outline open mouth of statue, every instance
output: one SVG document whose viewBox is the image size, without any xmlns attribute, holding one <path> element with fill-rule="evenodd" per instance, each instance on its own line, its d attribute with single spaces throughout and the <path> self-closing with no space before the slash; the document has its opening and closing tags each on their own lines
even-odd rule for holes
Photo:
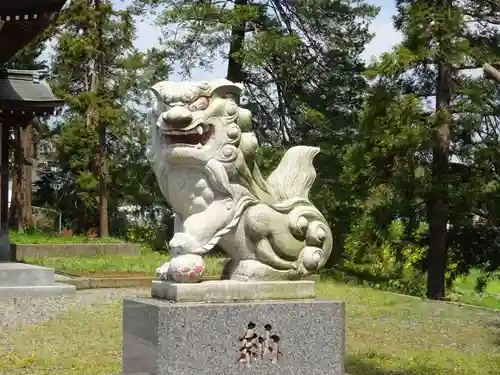
<svg viewBox="0 0 500 375">
<path fill-rule="evenodd" d="M 172 145 L 188 147 L 202 147 L 208 142 L 211 137 L 213 133 L 213 127 L 210 125 L 206 125 L 202 124 L 188 130 L 183 130 L 168 128 L 161 131 L 163 137 L 167 145 L 171 146 Z"/>
</svg>

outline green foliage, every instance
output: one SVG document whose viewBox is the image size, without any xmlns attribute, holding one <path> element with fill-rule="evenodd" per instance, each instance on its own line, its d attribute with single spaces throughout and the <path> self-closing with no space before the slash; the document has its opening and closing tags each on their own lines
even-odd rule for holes
<svg viewBox="0 0 500 375">
<path fill-rule="evenodd" d="M 173 230 L 171 220 L 166 223 L 164 219 L 163 222 L 158 222 L 154 225 L 147 222 L 140 224 L 130 226 L 125 237 L 128 241 L 148 244 L 153 250 L 158 251 L 167 252 L 170 250 L 167 242 L 171 239 Z M 168 217 L 166 214 L 164 217 Z"/>
<path fill-rule="evenodd" d="M 386 233 L 376 226 L 373 216 L 365 215 L 363 220 L 353 226 L 350 232 L 346 237 L 342 264 L 340 268 L 345 279 L 363 283 L 379 289 L 420 296 L 425 295 L 425 275 L 422 271 L 422 264 L 425 260 L 428 248 L 419 246 L 414 243 L 405 243 L 404 238 L 406 232 L 405 223 L 401 220 L 392 220 Z M 420 226 L 413 234 L 417 242 L 422 232 L 426 230 L 425 226 L 422 222 Z"/>
<path fill-rule="evenodd" d="M 417 262 L 419 272 L 425 272 L 432 267 L 444 273 L 448 288 L 458 276 L 467 273 L 471 267 L 495 269 L 499 266 L 498 232 L 494 229 L 497 184 L 490 165 L 497 138 L 498 86 L 481 77 L 467 75 L 465 71 L 488 61 L 497 62 L 500 56 L 499 33 L 494 24 L 500 24 L 500 9 L 489 1 L 439 2 L 420 0 L 414 1 L 398 0 L 395 25 L 404 35 L 403 42 L 388 53 L 373 61 L 366 74 L 372 83 L 361 118 L 359 130 L 345 152 L 342 178 L 347 183 L 358 186 L 357 201 L 361 208 L 361 221 L 352 235 L 357 236 L 362 244 L 355 254 L 372 254 L 371 261 L 381 262 L 383 271 L 392 267 L 390 254 L 395 253 L 407 262 L 403 254 L 406 247 L 432 250 Z M 430 238 L 438 239 L 447 238 L 447 262 L 441 270 L 438 258 L 432 256 L 440 250 Z M 396 219 L 404 223 L 404 231 L 398 243 L 391 239 L 391 224 Z M 414 236 L 418 226 L 430 220 L 440 224 L 418 238 Z M 443 218 L 436 216 L 438 204 L 444 212 Z M 442 72 L 449 68 L 449 77 Z"/>
</svg>

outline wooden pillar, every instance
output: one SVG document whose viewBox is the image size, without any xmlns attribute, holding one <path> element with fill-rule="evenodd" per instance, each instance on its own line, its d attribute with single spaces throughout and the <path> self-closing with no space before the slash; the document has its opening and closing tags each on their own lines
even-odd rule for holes
<svg viewBox="0 0 500 375">
<path fill-rule="evenodd" d="M 0 116 L 0 261 L 7 261 L 11 260 L 10 251 L 10 244 L 8 232 L 8 210 L 9 170 L 8 166 L 9 158 L 9 124 L 3 121 L 3 120 Z"/>
</svg>

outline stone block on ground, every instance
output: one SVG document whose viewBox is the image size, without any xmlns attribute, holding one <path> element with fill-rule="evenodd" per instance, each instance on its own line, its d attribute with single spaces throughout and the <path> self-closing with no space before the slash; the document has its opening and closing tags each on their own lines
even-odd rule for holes
<svg viewBox="0 0 500 375">
<path fill-rule="evenodd" d="M 55 271 L 53 268 L 43 267 L 27 264 L 12 262 L 0 262 L 0 298 L 7 298 L 29 296 L 51 296 L 71 293 L 75 293 L 76 289 L 75 286 L 55 282 Z"/>
<path fill-rule="evenodd" d="M 0 298 L 28 297 L 34 296 L 39 297 L 45 297 L 61 295 L 66 294 L 74 294 L 76 291 L 76 287 L 73 285 L 64 284 L 60 283 L 54 283 L 53 285 L 37 286 L 0 286 Z"/>
<path fill-rule="evenodd" d="M 234 303 L 178 303 L 150 298 L 125 298 L 123 310 L 123 374 L 145 373 L 149 375 L 226 375 L 230 374 L 323 375 L 344 375 L 345 327 L 345 304 L 341 301 L 308 299 L 304 300 L 240 302 Z M 279 356 L 274 364 L 272 353 L 267 353 L 263 359 L 250 358 L 250 363 L 241 363 L 242 353 L 240 349 L 246 342 L 238 340 L 247 333 L 246 328 L 250 322 L 255 322 L 255 336 L 266 337 L 265 325 L 271 324 L 271 337 L 279 336 Z"/>
<path fill-rule="evenodd" d="M 55 281 L 55 270 L 51 268 L 27 264 L 12 262 L 0 262 L 0 286 L 15 286 L 38 285 L 52 285 Z"/>
<path fill-rule="evenodd" d="M 277 300 L 300 299 L 315 298 L 315 282 L 306 280 L 298 281 L 254 281 L 214 280 L 212 281 L 205 281 L 198 283 L 179 283 L 167 281 L 153 281 L 152 286 L 152 297 L 162 299 L 178 302 L 228 302 L 262 300 Z"/>
</svg>

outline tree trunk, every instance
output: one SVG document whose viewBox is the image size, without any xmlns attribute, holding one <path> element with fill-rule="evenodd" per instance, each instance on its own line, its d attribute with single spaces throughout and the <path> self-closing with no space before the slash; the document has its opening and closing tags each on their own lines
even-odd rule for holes
<svg viewBox="0 0 500 375">
<path fill-rule="evenodd" d="M 243 66 L 240 58 L 234 56 L 242 51 L 245 35 L 246 22 L 242 22 L 241 24 L 233 26 L 231 30 L 231 37 L 228 61 L 227 79 L 230 81 L 240 83 L 244 80 L 244 75 Z M 236 0 L 234 4 L 235 4 L 235 8 L 248 5 L 248 0 Z"/>
<path fill-rule="evenodd" d="M 32 205 L 32 168 L 34 147 L 33 142 L 33 128 L 30 121 L 28 124 L 22 127 L 17 125 L 15 129 L 14 146 L 14 165 L 13 172 L 11 201 L 9 225 L 11 229 L 23 232 L 25 228 L 33 227 Z M 25 121 L 24 118 L 19 121 Z"/>
<path fill-rule="evenodd" d="M 99 203 L 100 225 L 100 237 L 109 237 L 108 222 L 108 210 L 107 206 L 108 200 L 107 177 L 106 143 L 106 125 L 101 116 L 97 114 L 96 118 L 99 140 L 99 153 L 98 160 L 99 166 L 98 170 L 99 176 Z M 104 67 L 104 42 L 103 38 L 104 16 L 101 5 L 101 0 L 95 0 L 95 10 L 97 14 L 98 55 L 96 60 L 97 86 L 97 92 L 98 96 L 102 96 L 104 89 L 105 72 Z"/>
<path fill-rule="evenodd" d="M 445 296 L 445 280 L 447 245 L 448 199 L 448 187 L 449 151 L 451 135 L 450 130 L 451 118 L 449 108 L 451 100 L 451 70 L 449 65 L 443 62 L 439 62 L 438 67 L 437 89 L 436 94 L 436 125 L 434 130 L 433 149 L 431 189 L 427 202 L 427 210 L 429 225 L 429 236 L 428 265 L 427 298 L 441 301 Z"/>
<path fill-rule="evenodd" d="M 22 138 L 22 131 L 21 126 L 17 123 L 14 129 L 14 161 L 12 177 L 11 203 L 9 213 L 9 225 L 10 229 L 15 230 L 22 233 L 24 229 L 24 217 L 23 213 L 25 193 L 24 192 L 25 184 L 23 180 L 23 168 L 24 160 Z"/>
<path fill-rule="evenodd" d="M 10 134 L 10 124 L 4 121 L 1 128 L 1 139 L 2 145 L 0 155 L 0 172 L 2 176 L 0 183 L 0 228 L 2 231 L 7 229 L 9 222 L 9 207 L 8 200 L 9 178 L 9 158 L 12 145 Z"/>
<path fill-rule="evenodd" d="M 21 134 L 23 153 L 23 181 L 25 185 L 24 190 L 25 195 L 23 202 L 23 221 L 24 227 L 33 228 L 32 197 L 32 192 L 33 188 L 32 183 L 33 161 L 34 152 L 33 135 L 33 128 L 31 120 L 28 125 L 22 129 Z"/>
</svg>

